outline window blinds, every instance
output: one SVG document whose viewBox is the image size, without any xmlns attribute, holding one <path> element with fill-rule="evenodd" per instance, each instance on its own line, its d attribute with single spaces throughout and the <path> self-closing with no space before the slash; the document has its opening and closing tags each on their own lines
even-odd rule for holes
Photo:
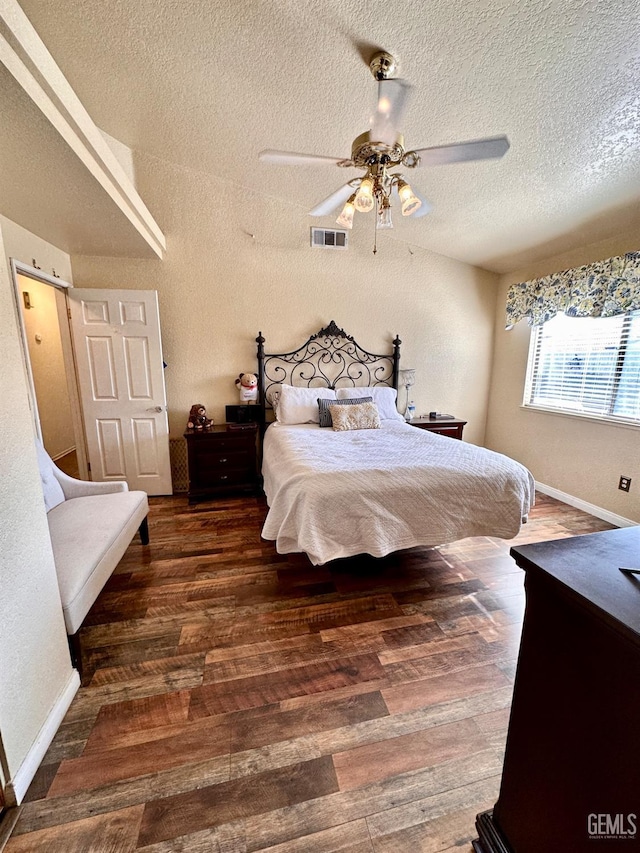
<svg viewBox="0 0 640 853">
<path fill-rule="evenodd" d="M 524 405 L 624 422 L 640 423 L 640 310 L 607 318 L 575 318 L 560 314 L 533 330 L 529 356 Z"/>
</svg>

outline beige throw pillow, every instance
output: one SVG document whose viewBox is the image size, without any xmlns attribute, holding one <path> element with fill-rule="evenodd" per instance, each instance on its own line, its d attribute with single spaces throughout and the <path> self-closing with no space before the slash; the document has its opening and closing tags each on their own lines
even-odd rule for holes
<svg viewBox="0 0 640 853">
<path fill-rule="evenodd" d="M 374 402 L 364 402 L 347 405 L 329 405 L 334 431 L 340 431 L 364 429 L 379 429 L 381 425 L 380 419 L 377 407 Z"/>
</svg>

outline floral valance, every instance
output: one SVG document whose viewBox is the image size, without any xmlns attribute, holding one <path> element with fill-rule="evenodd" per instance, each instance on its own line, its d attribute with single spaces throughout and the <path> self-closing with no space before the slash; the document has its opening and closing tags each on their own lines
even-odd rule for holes
<svg viewBox="0 0 640 853">
<path fill-rule="evenodd" d="M 510 329 L 520 320 L 526 317 L 530 326 L 541 325 L 559 312 L 578 317 L 607 317 L 640 309 L 640 251 L 627 254 L 554 274 L 527 282 L 512 285 L 508 292 L 506 311 L 506 328 Z"/>
</svg>

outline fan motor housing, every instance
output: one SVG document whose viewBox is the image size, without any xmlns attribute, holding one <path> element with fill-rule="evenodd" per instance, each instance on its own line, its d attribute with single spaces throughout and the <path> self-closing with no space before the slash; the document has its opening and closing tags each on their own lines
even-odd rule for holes
<svg viewBox="0 0 640 853">
<path fill-rule="evenodd" d="M 391 146 L 371 139 L 370 131 L 367 131 L 356 138 L 352 144 L 351 160 L 354 166 L 359 167 L 365 167 L 374 163 L 380 162 L 380 158 L 384 156 L 388 157 L 388 163 L 393 166 L 401 163 L 405 152 L 403 135 L 397 134 L 395 143 Z"/>
</svg>

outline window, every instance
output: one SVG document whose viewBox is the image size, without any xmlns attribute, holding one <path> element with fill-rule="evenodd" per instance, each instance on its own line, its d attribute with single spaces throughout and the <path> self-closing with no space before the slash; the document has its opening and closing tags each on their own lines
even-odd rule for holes
<svg viewBox="0 0 640 853">
<path fill-rule="evenodd" d="M 559 314 L 534 330 L 531 340 L 524 401 L 525 406 L 605 419 L 610 421 L 640 424 L 640 310 L 607 318 L 575 318 Z"/>
</svg>

